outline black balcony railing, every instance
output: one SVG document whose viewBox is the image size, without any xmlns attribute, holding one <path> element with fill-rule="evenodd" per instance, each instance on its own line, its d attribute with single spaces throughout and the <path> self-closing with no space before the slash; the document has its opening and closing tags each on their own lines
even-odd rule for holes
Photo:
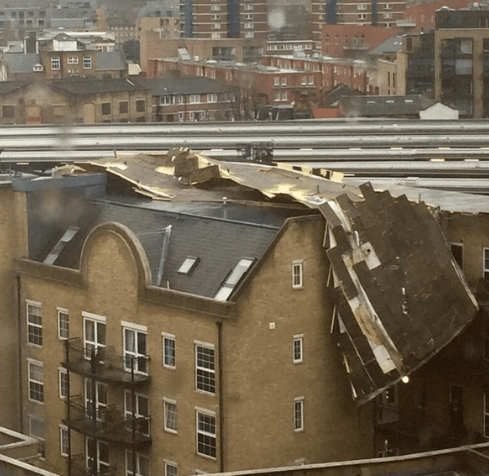
<svg viewBox="0 0 489 476">
<path fill-rule="evenodd" d="M 83 455 L 77 455 L 72 457 L 71 462 L 71 476 L 115 476 L 118 467 L 99 463 L 97 468 L 97 464 L 89 465 L 84 459 Z M 90 468 L 89 466 L 94 466 L 94 468 Z"/>
<path fill-rule="evenodd" d="M 64 424 L 73 430 L 79 433 L 92 438 L 107 441 L 116 445 L 138 449 L 143 449 L 151 445 L 151 438 L 149 434 L 150 417 L 134 417 L 131 415 L 124 416 L 112 406 L 96 406 L 90 402 L 84 405 L 80 396 L 70 398 L 68 405 L 68 417 L 64 420 Z"/>
<path fill-rule="evenodd" d="M 110 347 L 84 347 L 79 338 L 75 338 L 65 341 L 65 361 L 63 365 L 68 371 L 103 382 L 128 386 L 138 386 L 149 382 L 148 368 L 149 362 L 149 356 L 140 356 L 122 355 L 118 354 Z"/>
</svg>

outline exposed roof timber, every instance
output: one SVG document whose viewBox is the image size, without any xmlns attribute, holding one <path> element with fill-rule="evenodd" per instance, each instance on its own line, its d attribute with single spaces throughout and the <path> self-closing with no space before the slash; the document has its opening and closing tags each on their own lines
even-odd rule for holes
<svg viewBox="0 0 489 476">
<path fill-rule="evenodd" d="M 190 185 L 223 177 L 243 186 L 255 189 L 270 198 L 287 196 L 311 208 L 318 208 L 326 219 L 325 249 L 333 270 L 334 281 L 329 293 L 336 300 L 339 326 L 333 326 L 333 333 L 344 355 L 345 366 L 358 404 L 367 402 L 425 363 L 453 339 L 471 322 L 477 310 L 477 303 L 453 258 L 437 221 L 424 202 L 409 201 L 404 194 L 393 198 L 389 192 L 376 193 L 369 183 L 359 187 L 296 171 L 249 163 L 229 163 L 212 160 L 186 149 L 176 149 L 161 157 L 140 156 L 102 159 L 94 163 L 128 180 L 144 193 L 170 200 L 191 200 L 197 190 Z M 335 177 L 330 172 L 326 177 Z"/>
<path fill-rule="evenodd" d="M 328 202 L 319 207 L 326 219 L 331 244 L 327 251 L 334 273 L 339 326 L 335 327 L 334 334 L 343 352 L 354 395 L 359 404 L 365 403 L 425 363 L 451 341 L 471 322 L 478 308 L 477 303 L 450 252 L 439 225 L 424 203 L 409 202 L 404 195 L 394 199 L 388 192 L 376 193 L 368 183 L 360 186 L 365 200 L 354 203 L 344 196 Z"/>
</svg>

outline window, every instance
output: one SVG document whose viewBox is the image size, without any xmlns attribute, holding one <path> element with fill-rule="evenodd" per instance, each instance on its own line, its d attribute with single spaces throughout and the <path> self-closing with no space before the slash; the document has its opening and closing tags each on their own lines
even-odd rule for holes
<svg viewBox="0 0 489 476">
<path fill-rule="evenodd" d="M 184 261 L 180 267 L 177 272 L 181 274 L 190 274 L 190 272 L 194 269 L 197 264 L 199 260 L 200 259 L 196 257 L 192 257 L 188 256 Z"/>
<path fill-rule="evenodd" d="M 189 97 L 189 103 L 199 103 L 200 101 L 200 95 L 198 94 L 191 94 Z"/>
<path fill-rule="evenodd" d="M 295 335 L 293 339 L 293 362 L 295 363 L 299 363 L 303 362 L 303 335 Z"/>
<path fill-rule="evenodd" d="M 197 452 L 199 455 L 216 458 L 216 419 L 214 413 L 205 413 L 201 411 L 197 411 Z"/>
<path fill-rule="evenodd" d="M 365 4 L 358 4 L 357 7 L 358 10 L 367 10 L 367 5 Z"/>
<path fill-rule="evenodd" d="M 43 403 L 44 401 L 44 391 L 43 370 L 43 366 L 42 362 L 34 361 L 28 361 L 28 380 L 29 396 L 29 400 L 34 402 Z"/>
<path fill-rule="evenodd" d="M 174 369 L 176 366 L 176 344 L 174 335 L 167 334 L 163 334 L 163 365 L 170 368 Z"/>
<path fill-rule="evenodd" d="M 67 370 L 63 368 L 58 369 L 59 375 L 59 397 L 64 399 L 68 397 L 68 387 L 69 389 L 68 375 Z"/>
<path fill-rule="evenodd" d="M 67 427 L 61 424 L 59 428 L 60 432 L 60 454 L 65 457 L 69 456 L 69 432 Z"/>
<path fill-rule="evenodd" d="M 39 440 L 39 451 L 41 458 L 45 458 L 45 443 L 44 439 L 45 425 L 44 419 L 33 415 L 28 415 L 29 429 L 29 435 Z"/>
<path fill-rule="evenodd" d="M 79 73 L 78 69 L 68 69 L 68 75 L 73 77 L 77 77 L 79 74 Z"/>
<path fill-rule="evenodd" d="M 207 102 L 209 103 L 213 103 L 217 102 L 217 94 L 213 93 L 209 93 L 208 95 L 207 93 Z"/>
<path fill-rule="evenodd" d="M 87 359 L 98 353 L 103 354 L 106 344 L 106 325 L 105 318 L 101 316 L 97 316 L 86 313 L 84 313 L 84 345 Z"/>
<path fill-rule="evenodd" d="M 274 86 L 279 86 L 279 77 L 275 77 L 274 80 Z"/>
<path fill-rule="evenodd" d="M 72 65 L 80 63 L 79 62 L 79 58 L 77 57 L 75 57 L 71 56 L 73 57 L 68 57 L 67 62 L 68 65 Z"/>
<path fill-rule="evenodd" d="M 27 314 L 27 337 L 28 343 L 33 344 L 38 346 L 42 346 L 43 341 L 42 330 L 42 311 L 40 303 L 32 302 L 27 302 L 26 306 Z"/>
<path fill-rule="evenodd" d="M 133 394 L 129 391 L 125 391 L 125 417 L 129 419 L 135 418 L 136 424 L 136 431 L 144 435 L 149 436 L 150 432 L 149 421 L 149 400 L 147 396 L 138 393 L 134 393 L 134 403 L 131 398 Z M 132 423 L 128 424 L 132 427 Z"/>
<path fill-rule="evenodd" d="M 128 450 L 126 453 L 126 476 L 149 476 L 149 458 L 139 453 L 134 454 Z"/>
<path fill-rule="evenodd" d="M 167 461 L 165 461 L 165 476 L 178 476 L 177 464 L 173 462 Z"/>
<path fill-rule="evenodd" d="M 254 32 L 245 32 L 245 38 L 254 38 Z"/>
<path fill-rule="evenodd" d="M 254 27 L 254 23 L 250 22 L 245 22 L 244 24 L 244 28 L 247 29 L 253 29 Z"/>
<path fill-rule="evenodd" d="M 294 404 L 294 431 L 296 432 L 303 431 L 304 429 L 304 397 L 300 397 L 295 399 Z"/>
<path fill-rule="evenodd" d="M 161 96 L 160 99 L 160 105 L 169 105 L 173 104 L 173 96 L 167 95 L 165 96 Z"/>
<path fill-rule="evenodd" d="M 489 279 L 489 248 L 484 248 L 483 252 L 484 252 L 483 272 L 483 276 L 485 279 Z"/>
<path fill-rule="evenodd" d="M 61 68 L 61 61 L 60 57 L 52 57 L 51 60 L 51 69 L 54 70 L 60 70 Z"/>
<path fill-rule="evenodd" d="M 176 401 L 163 398 L 164 414 L 164 426 L 165 430 L 173 433 L 177 433 L 177 406 Z"/>
<path fill-rule="evenodd" d="M 146 327 L 137 329 L 125 327 L 123 328 L 124 344 L 124 362 L 125 370 L 129 371 L 133 370 L 137 373 L 142 373 L 146 374 L 148 370 L 147 366 L 148 362 L 147 354 L 146 331 Z M 129 325 L 129 323 L 123 323 L 123 325 Z"/>
<path fill-rule="evenodd" d="M 91 69 L 92 67 L 92 57 L 90 56 L 84 56 L 83 59 L 83 69 Z"/>
<path fill-rule="evenodd" d="M 285 77 L 281 77 L 281 84 L 282 86 L 286 86 L 287 84 L 287 77 L 283 76 Z"/>
<path fill-rule="evenodd" d="M 69 327 L 68 312 L 67 310 L 58 308 L 58 335 L 59 339 L 68 339 L 69 337 Z"/>
<path fill-rule="evenodd" d="M 197 389 L 205 392 L 215 394 L 215 356 L 214 347 L 210 345 L 195 345 L 196 361 L 196 387 Z"/>
<path fill-rule="evenodd" d="M 129 110 L 129 105 L 128 101 L 120 101 L 119 104 L 119 113 L 122 114 L 127 114 Z"/>
<path fill-rule="evenodd" d="M 96 468 L 96 474 L 102 475 L 103 474 L 110 474 L 109 457 L 109 445 L 105 442 L 91 438 L 86 438 L 86 468 L 89 469 Z"/>
<path fill-rule="evenodd" d="M 219 289 L 214 296 L 214 299 L 222 301 L 226 301 L 231 294 L 233 290 L 238 283 L 251 266 L 254 260 L 252 259 L 244 258 L 240 259 L 238 263 L 228 275 L 223 283 Z"/>
<path fill-rule="evenodd" d="M 103 419 L 108 405 L 108 388 L 106 384 L 99 382 L 97 382 L 87 378 L 85 381 L 85 411 L 88 418 L 93 417 L 95 412 L 95 418 L 99 421 Z"/>
<path fill-rule="evenodd" d="M 298 289 L 303 288 L 303 262 L 301 261 L 294 261 L 292 265 L 292 286 L 294 289 Z"/>
<path fill-rule="evenodd" d="M 102 113 L 102 115 L 110 115 L 111 113 L 111 104 L 109 103 L 102 103 L 101 107 Z"/>
<path fill-rule="evenodd" d="M 137 100 L 136 103 L 136 112 L 144 112 L 145 110 L 145 100 Z"/>
</svg>

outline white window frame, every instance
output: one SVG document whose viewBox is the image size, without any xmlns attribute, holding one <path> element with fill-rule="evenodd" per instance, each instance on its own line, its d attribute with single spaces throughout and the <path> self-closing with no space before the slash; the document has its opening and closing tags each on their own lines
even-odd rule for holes
<svg viewBox="0 0 489 476">
<path fill-rule="evenodd" d="M 66 399 L 68 396 L 68 390 L 69 386 L 67 382 L 68 377 L 68 373 L 66 369 L 61 367 L 62 368 L 58 368 L 58 394 L 61 399 Z M 66 384 L 63 384 L 63 378 L 66 378 Z"/>
<path fill-rule="evenodd" d="M 92 69 L 92 57 L 90 56 L 84 56 L 83 59 L 83 69 Z"/>
<path fill-rule="evenodd" d="M 178 430 L 178 409 L 176 400 L 171 399 L 164 397 L 163 400 L 163 411 L 164 427 L 165 431 L 175 434 L 177 434 Z M 169 406 L 174 406 L 174 420 L 172 417 L 171 421 L 175 420 L 174 421 L 174 428 L 167 425 L 169 413 Z"/>
<path fill-rule="evenodd" d="M 28 371 L 28 400 L 32 402 L 40 404 L 44 404 L 45 399 L 44 384 L 44 375 L 43 362 L 31 359 L 27 359 Z M 42 381 L 32 377 L 33 371 L 32 366 L 35 366 L 41 369 L 40 369 Z M 40 397 L 38 398 L 34 398 L 31 392 L 39 393 Z M 31 389 L 31 384 L 39 386 L 39 388 L 35 389 Z"/>
<path fill-rule="evenodd" d="M 176 339 L 175 335 L 166 333 L 162 333 L 163 366 L 166 368 L 173 369 L 173 371 L 176 367 Z M 168 354 L 169 359 L 167 360 L 167 351 L 166 353 L 167 348 L 166 344 L 167 340 L 169 342 L 173 342 L 173 355 Z M 172 356 L 173 358 L 173 365 L 169 360 Z"/>
<path fill-rule="evenodd" d="M 82 312 L 83 322 L 83 328 L 84 346 L 86 354 L 86 358 L 89 359 L 91 356 L 91 349 L 93 348 L 95 352 L 106 349 L 107 325 L 106 318 L 103 316 L 93 314 L 86 312 Z M 87 322 L 93 323 L 94 327 L 94 340 L 87 339 Z M 102 344 L 99 334 L 98 324 L 105 325 L 105 342 Z M 89 351 L 88 346 L 91 346 Z"/>
<path fill-rule="evenodd" d="M 151 433 L 150 426 L 150 404 L 149 397 L 141 393 L 136 392 L 132 393 L 129 389 L 124 392 L 124 412 L 126 418 L 134 418 L 138 419 L 141 418 L 147 420 L 147 432 L 141 431 L 142 434 L 149 437 Z M 141 400 L 146 400 L 146 406 L 148 411 L 148 415 L 141 412 Z M 132 399 L 133 395 L 135 398 L 135 412 L 133 415 L 132 406 Z"/>
<path fill-rule="evenodd" d="M 489 279 L 489 249 L 488 247 L 484 247 L 483 250 L 483 260 L 482 264 L 483 268 L 482 275 L 484 278 Z M 487 262 L 487 267 L 486 264 L 486 260 Z"/>
<path fill-rule="evenodd" d="M 59 425 L 60 447 L 60 452 L 61 456 L 66 457 L 70 456 L 69 455 L 69 430 L 67 426 L 63 425 Z"/>
<path fill-rule="evenodd" d="M 292 269 L 291 267 L 292 275 L 292 288 L 295 289 L 302 289 L 303 287 L 304 273 L 304 261 L 302 260 L 294 260 L 292 263 Z"/>
<path fill-rule="evenodd" d="M 42 347 L 43 340 L 42 311 L 42 303 L 34 301 L 26 300 L 26 309 L 27 331 L 27 342 L 31 345 L 38 347 Z M 35 310 L 39 311 L 37 313 L 33 312 Z M 32 318 L 38 318 L 37 320 Z"/>
<path fill-rule="evenodd" d="M 165 476 L 178 476 L 178 465 L 176 462 L 164 459 L 164 472 Z M 169 467 L 172 467 L 176 470 L 174 471 L 169 471 Z"/>
<path fill-rule="evenodd" d="M 58 326 L 58 338 L 62 340 L 65 340 L 69 338 L 69 313 L 67 309 L 61 308 L 57 308 Z M 65 320 L 63 316 L 67 316 Z"/>
<path fill-rule="evenodd" d="M 148 344 L 147 333 L 147 327 L 123 321 L 122 323 L 124 358 L 124 367 L 126 371 L 131 371 L 131 364 L 128 365 L 128 359 L 132 359 L 136 364 L 134 367 L 134 373 L 139 374 L 148 375 L 148 352 L 147 348 Z M 133 333 L 134 335 L 133 340 L 134 346 L 133 350 L 126 347 L 129 343 L 127 333 Z M 144 354 L 139 347 L 139 335 L 144 336 Z"/>
<path fill-rule="evenodd" d="M 149 470 L 150 462 L 148 457 L 140 453 L 136 452 L 136 474 L 134 475 L 132 470 L 133 462 L 133 455 L 132 451 L 126 450 L 126 465 L 125 470 L 126 468 L 125 475 L 128 476 L 149 476 Z M 148 474 L 141 473 L 141 460 L 143 459 L 147 460 Z"/>
<path fill-rule="evenodd" d="M 300 432 L 304 431 L 304 396 L 298 397 L 294 399 L 294 432 Z"/>
<path fill-rule="evenodd" d="M 196 391 L 211 395 L 215 395 L 216 383 L 216 373 L 215 366 L 216 362 L 215 349 L 213 344 L 198 341 L 194 341 L 195 363 L 195 379 Z M 204 357 L 211 354 L 212 351 L 212 361 L 209 367 L 203 365 L 199 365 L 199 361 L 201 362 L 208 360 Z"/>
<path fill-rule="evenodd" d="M 198 455 L 210 459 L 215 460 L 217 457 L 217 424 L 215 412 L 203 409 L 196 408 L 196 450 Z M 207 431 L 206 429 L 202 428 L 201 423 L 205 426 L 205 422 L 200 420 L 200 416 L 201 416 L 215 420 L 213 422 L 214 432 Z M 205 450 L 207 446 L 211 449 L 207 452 L 199 450 L 202 448 Z M 203 440 L 200 446 L 200 436 Z M 209 445 L 212 441 L 214 443 Z"/>
<path fill-rule="evenodd" d="M 75 65 L 79 64 L 79 58 L 75 56 L 70 56 L 69 58 L 68 56 L 67 63 L 69 65 Z"/>
<path fill-rule="evenodd" d="M 102 418 L 103 412 L 107 409 L 109 404 L 108 397 L 108 385 L 102 382 L 95 381 L 95 395 L 89 395 L 89 392 L 92 392 L 92 381 L 88 378 L 84 378 L 84 396 L 85 408 L 88 416 L 88 414 L 91 410 L 93 403 L 93 397 L 95 400 L 95 405 L 96 419 L 100 421 Z M 101 392 L 101 388 L 106 397 L 106 401 L 102 401 L 100 398 Z"/>
<path fill-rule="evenodd" d="M 110 447 L 107 442 L 100 440 L 94 440 L 94 444 L 96 445 L 96 458 L 90 458 L 89 456 L 90 452 L 88 447 L 90 438 L 86 436 L 85 441 L 85 446 L 86 462 L 87 468 L 90 467 L 90 459 L 96 459 L 96 463 L 97 473 L 102 474 L 110 468 L 110 457 L 106 460 L 101 459 L 101 451 L 100 449 L 102 445 L 106 445 L 108 455 L 110 451 Z"/>
<path fill-rule="evenodd" d="M 304 352 L 304 338 L 303 334 L 297 334 L 299 335 L 294 335 L 293 340 L 292 346 L 293 358 L 293 363 L 296 364 L 301 363 L 303 362 Z"/>
<path fill-rule="evenodd" d="M 40 457 L 43 461 L 45 458 L 45 420 L 36 415 L 29 414 L 28 417 L 29 432 L 29 436 L 30 436 L 38 440 L 39 444 L 39 451 Z M 33 431 L 34 422 L 42 428 L 42 435 L 38 434 Z"/>
<path fill-rule="evenodd" d="M 189 97 L 189 103 L 192 104 L 197 104 L 201 102 L 200 94 L 190 94 Z"/>
<path fill-rule="evenodd" d="M 58 55 L 58 57 L 51 57 L 51 70 L 60 70 L 61 68 L 61 59 Z"/>
<path fill-rule="evenodd" d="M 215 93 L 208 93 L 207 96 L 207 102 L 210 103 L 216 103 L 217 101 L 217 94 Z"/>
</svg>

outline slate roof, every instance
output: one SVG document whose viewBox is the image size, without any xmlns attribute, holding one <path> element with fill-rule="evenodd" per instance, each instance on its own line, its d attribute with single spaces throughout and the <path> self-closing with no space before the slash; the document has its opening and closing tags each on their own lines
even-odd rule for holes
<svg viewBox="0 0 489 476">
<path fill-rule="evenodd" d="M 402 49 L 402 37 L 393 37 L 389 38 L 372 50 L 371 54 L 377 56 L 381 56 L 387 54 L 392 54 L 396 53 Z"/>
<path fill-rule="evenodd" d="M 7 81 L 1 82 L 0 80 L 0 95 L 4 95 L 9 94 L 18 89 L 20 89 L 26 86 L 32 82 L 33 81 Z"/>
<path fill-rule="evenodd" d="M 115 50 L 117 51 L 105 52 L 100 52 L 96 53 L 95 58 L 95 69 L 98 71 L 125 71 L 127 68 L 127 62 L 121 50 Z"/>
<path fill-rule="evenodd" d="M 434 103 L 434 101 L 422 95 L 410 95 L 406 96 L 357 96 L 341 97 L 339 105 L 343 109 L 345 117 L 419 117 L 419 111 L 425 109 Z"/>
<path fill-rule="evenodd" d="M 96 79 L 78 79 L 56 80 L 51 83 L 54 87 L 70 93 L 79 95 L 94 94 L 110 92 L 123 92 L 140 91 L 145 90 L 145 88 L 127 79 L 106 79 L 102 80 Z"/>
<path fill-rule="evenodd" d="M 33 73 L 33 67 L 37 64 L 42 64 L 41 58 L 39 54 L 31 53 L 23 54 L 11 53 L 7 53 L 5 56 L 8 67 L 9 73 Z"/>
<path fill-rule="evenodd" d="M 151 90 L 153 96 L 184 94 L 196 94 L 215 93 L 228 92 L 230 87 L 211 78 L 195 77 L 187 77 L 183 78 L 172 78 L 150 79 L 146 80 L 142 79 L 134 80 L 139 84 Z"/>
<path fill-rule="evenodd" d="M 43 222 L 37 209 L 38 201 L 33 193 L 29 196 L 29 220 L 30 234 L 35 235 L 37 240 L 30 250 L 30 259 L 43 261 L 69 226 L 77 226 L 79 231 L 73 240 L 68 243 L 54 263 L 58 266 L 78 268 L 82 245 L 89 232 L 96 226 L 103 223 L 114 222 L 128 226 L 138 237 L 145 250 L 151 267 L 153 284 L 155 284 L 162 255 L 166 228 L 171 225 L 168 249 L 162 283 L 163 287 L 168 280 L 170 289 L 212 298 L 227 276 L 242 258 L 259 259 L 271 244 L 286 216 L 285 212 L 273 226 L 198 215 L 198 206 L 194 205 L 194 214 L 187 214 L 177 211 L 152 209 L 117 201 L 101 200 L 84 201 L 82 213 L 67 211 L 65 215 L 59 214 L 57 218 L 58 229 L 53 233 L 50 224 Z M 196 257 L 199 261 L 189 275 L 178 273 L 179 268 L 187 257 Z M 39 233 L 47 234 L 51 231 L 50 239 L 39 241 Z"/>
</svg>

